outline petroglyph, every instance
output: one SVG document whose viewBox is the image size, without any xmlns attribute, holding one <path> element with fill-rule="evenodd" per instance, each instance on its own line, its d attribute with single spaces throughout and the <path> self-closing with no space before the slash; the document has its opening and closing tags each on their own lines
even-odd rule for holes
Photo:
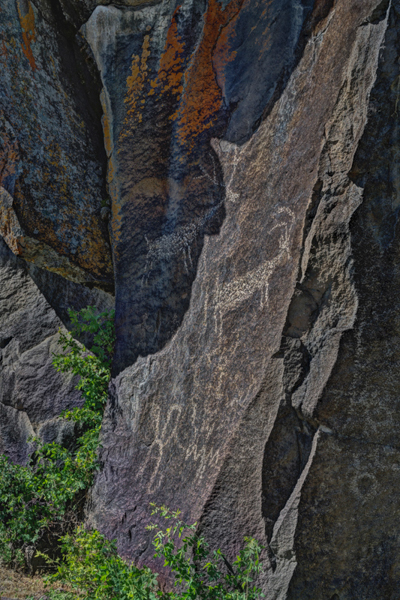
<svg viewBox="0 0 400 600">
<path fill-rule="evenodd" d="M 188 264 L 193 267 L 190 249 L 192 244 L 201 233 L 208 222 L 213 218 L 220 207 L 222 203 L 218 203 L 207 212 L 205 216 L 197 218 L 190 224 L 177 228 L 174 233 L 165 235 L 154 241 L 150 242 L 146 239 L 148 246 L 148 253 L 146 258 L 145 273 L 142 284 L 144 284 L 149 273 L 154 267 L 162 261 L 168 261 L 177 256 L 183 253 L 185 267 L 187 272 L 189 271 Z"/>
<path fill-rule="evenodd" d="M 269 281 L 271 276 L 278 266 L 290 259 L 290 238 L 292 229 L 295 223 L 295 214 L 287 207 L 280 207 L 277 211 L 277 217 L 287 216 L 288 220 L 280 223 L 276 223 L 270 230 L 270 234 L 277 229 L 282 229 L 277 245 L 278 253 L 272 258 L 263 262 L 260 266 L 253 269 L 241 276 L 223 285 L 217 289 L 216 300 L 217 311 L 216 314 L 216 329 L 220 331 L 223 316 L 229 311 L 237 308 L 243 303 L 256 293 L 260 293 L 260 311 L 268 304 L 268 297 Z"/>
<path fill-rule="evenodd" d="M 225 153 L 230 151 L 233 155 L 231 161 L 232 169 L 227 183 L 218 179 L 215 157 L 210 153 L 209 154 L 212 164 L 212 173 L 209 173 L 206 168 L 200 165 L 200 169 L 202 174 L 195 178 L 199 180 L 206 178 L 217 188 L 221 190 L 223 200 L 214 206 L 203 216 L 199 217 L 189 224 L 177 228 L 173 233 L 164 235 L 154 241 L 146 241 L 148 245 L 148 253 L 146 258 L 145 273 L 141 284 L 145 284 L 149 272 L 161 261 L 170 260 L 183 253 L 186 273 L 193 265 L 190 248 L 193 243 L 199 235 L 201 235 L 207 225 L 221 207 L 224 201 L 236 203 L 240 195 L 232 190 L 232 182 L 235 176 L 237 167 L 239 163 L 240 151 L 236 145 L 221 141 L 213 140 L 213 148 L 218 149 L 218 142 Z"/>
<path fill-rule="evenodd" d="M 178 448 L 178 451 L 185 455 L 185 461 L 191 460 L 197 463 L 196 472 L 196 479 L 201 479 L 204 473 L 206 466 L 213 462 L 217 461 L 219 453 L 219 449 L 208 448 L 208 440 L 213 437 L 213 432 L 212 428 L 206 431 L 199 430 L 195 424 L 196 418 L 196 408 L 193 404 L 189 409 L 192 413 L 191 418 L 192 436 L 192 442 L 188 448 L 180 442 L 177 434 L 179 426 L 182 422 L 182 406 L 175 403 L 169 407 L 165 420 L 161 412 L 161 406 L 153 407 L 151 422 L 155 424 L 152 433 L 153 438 L 150 443 L 142 442 L 151 447 L 143 465 L 143 471 L 149 464 L 154 463 L 149 482 L 147 486 L 147 493 L 152 494 L 162 485 L 163 475 L 160 471 L 165 447 L 169 449 L 172 439 Z"/>
<path fill-rule="evenodd" d="M 152 409 L 152 421 L 154 424 L 154 438 L 150 444 L 151 448 L 144 463 L 144 469 L 151 460 L 155 461 L 155 465 L 147 489 L 148 493 L 152 493 L 159 487 L 161 480 L 156 481 L 157 476 L 159 471 L 163 455 L 164 444 L 174 438 L 179 422 L 179 418 L 181 413 L 182 407 L 176 404 L 174 404 L 169 408 L 167 416 L 162 427 L 161 426 L 161 407 L 157 406 Z M 172 421 L 172 430 L 170 430 L 170 424 Z"/>
<path fill-rule="evenodd" d="M 196 238 L 200 229 L 201 219 L 191 223 L 178 229 L 174 233 L 162 236 L 157 240 L 150 242 L 146 239 L 148 246 L 148 253 L 146 259 L 144 282 L 148 278 L 146 277 L 156 264 L 164 260 L 168 260 L 182 253 L 186 254 L 190 264 L 191 264 L 190 246 Z"/>
<path fill-rule="evenodd" d="M 225 189 L 225 197 L 227 202 L 236 203 L 240 196 L 239 192 L 234 192 L 232 188 L 233 182 L 235 180 L 237 168 L 240 162 L 240 157 L 241 155 L 240 148 L 235 144 L 222 140 L 213 139 L 211 142 L 212 147 L 213 147 L 220 159 L 222 164 L 224 164 L 224 169 L 225 175 L 228 168 L 230 168 L 230 174 L 224 185 Z M 229 164 L 224 155 L 225 154 L 229 154 Z"/>
<path fill-rule="evenodd" d="M 188 408 L 192 430 L 191 443 L 188 448 L 180 442 L 178 433 L 180 426 L 184 426 L 183 421 L 186 417 L 182 413 L 183 407 L 175 403 L 170 406 L 166 416 L 161 413 L 161 406 L 153 407 L 151 414 L 151 421 L 154 427 L 151 433 L 151 441 L 141 440 L 145 445 L 149 447 L 149 451 L 145 460 L 139 476 L 149 468 L 151 475 L 147 487 L 147 493 L 152 494 L 161 486 L 164 475 L 161 467 L 165 448 L 169 449 L 172 441 L 180 454 L 185 457 L 185 462 L 190 461 L 197 463 L 196 470 L 196 480 L 203 477 L 207 465 L 215 464 L 218 460 L 220 450 L 209 445 L 209 441 L 213 439 L 214 433 L 213 427 L 206 430 L 202 427 L 198 428 L 196 424 L 196 407 L 194 403 Z"/>
</svg>

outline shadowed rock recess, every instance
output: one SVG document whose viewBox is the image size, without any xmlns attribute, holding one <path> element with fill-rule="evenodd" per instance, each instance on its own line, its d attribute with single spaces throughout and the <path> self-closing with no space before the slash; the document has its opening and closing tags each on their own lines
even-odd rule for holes
<svg viewBox="0 0 400 600">
<path fill-rule="evenodd" d="M 209 543 L 234 559 L 247 534 L 263 542 L 265 571 L 260 580 L 267 600 L 394 600 L 399 598 L 400 564 L 400 338 L 400 259 L 398 223 L 400 207 L 400 0 L 124 0 L 115 4 L 106 0 L 3 0 L 0 9 L 0 256 L 0 449 L 20 463 L 27 459 L 29 435 L 37 431 L 47 440 L 73 435 L 56 415 L 79 402 L 71 380 L 63 379 L 50 366 L 60 324 L 69 325 L 66 309 L 95 304 L 102 310 L 115 304 L 117 337 L 110 394 L 102 430 L 101 467 L 92 494 L 88 523 L 117 541 L 122 556 L 160 569 L 146 527 L 151 520 L 149 502 L 181 509 L 185 521 L 196 522 Z"/>
</svg>

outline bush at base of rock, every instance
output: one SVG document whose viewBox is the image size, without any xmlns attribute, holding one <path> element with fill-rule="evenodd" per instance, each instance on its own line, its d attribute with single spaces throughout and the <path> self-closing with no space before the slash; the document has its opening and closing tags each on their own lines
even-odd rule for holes
<svg viewBox="0 0 400 600">
<path fill-rule="evenodd" d="M 179 511 L 172 513 L 165 507 L 154 507 L 153 514 L 159 514 L 170 521 L 170 526 L 164 529 L 155 525 L 149 526 L 156 531 L 153 543 L 156 550 L 156 556 L 164 557 L 166 566 L 170 567 L 177 591 L 162 591 L 158 584 L 158 576 L 147 567 L 138 568 L 133 564 L 129 564 L 118 555 L 115 542 L 110 542 L 97 531 L 88 531 L 81 525 L 73 535 L 65 535 L 62 540 L 63 557 L 56 574 L 48 578 L 48 582 L 61 582 L 73 591 L 69 592 L 50 592 L 50 600 L 234 600 L 256 600 L 262 596 L 261 591 L 253 583 L 261 568 L 259 557 L 261 549 L 256 540 L 246 538 L 244 548 L 231 566 L 220 550 L 211 552 L 204 538 L 196 534 L 196 524 L 188 525 L 179 520 Z"/>
<path fill-rule="evenodd" d="M 89 351 L 69 334 L 60 333 L 60 339 L 64 353 L 54 356 L 53 364 L 58 371 L 69 372 L 80 377 L 77 387 L 81 392 L 84 399 L 83 407 L 64 412 L 59 416 L 75 423 L 77 437 L 71 449 L 54 442 L 45 444 L 38 438 L 31 440 L 35 448 L 26 467 L 14 464 L 6 457 L 0 455 L 0 560 L 5 564 L 31 567 L 31 559 L 36 548 L 52 553 L 58 537 L 75 528 L 78 514 L 82 512 L 82 505 L 97 467 L 97 451 L 103 411 L 106 402 L 114 337 L 113 311 L 97 314 L 92 306 L 77 312 L 69 311 L 75 337 L 84 334 L 90 335 L 93 341 Z"/>
</svg>

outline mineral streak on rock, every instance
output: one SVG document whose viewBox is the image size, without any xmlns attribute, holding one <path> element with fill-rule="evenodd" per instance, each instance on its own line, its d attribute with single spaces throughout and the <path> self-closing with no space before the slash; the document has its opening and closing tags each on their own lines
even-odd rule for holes
<svg viewBox="0 0 400 600">
<path fill-rule="evenodd" d="M 105 196 L 104 174 L 106 158 L 103 147 L 100 121 L 101 109 L 98 96 L 100 89 L 97 74 L 92 75 L 88 50 L 82 37 L 75 36 L 62 13 L 57 11 L 57 2 L 46 16 L 29 0 L 4 0 L 0 13 L 0 67 L 1 71 L 0 88 L 0 233 L 17 255 L 77 282 L 93 281 L 101 287 L 113 288 L 113 273 L 107 227 L 100 218 L 101 201 Z"/>
</svg>

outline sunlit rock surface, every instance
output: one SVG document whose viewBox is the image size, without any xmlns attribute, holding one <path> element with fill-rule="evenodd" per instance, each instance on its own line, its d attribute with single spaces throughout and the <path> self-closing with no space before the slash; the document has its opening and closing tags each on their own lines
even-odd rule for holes
<svg viewBox="0 0 400 600">
<path fill-rule="evenodd" d="M 181 509 L 185 520 L 196 521 L 210 544 L 234 559 L 246 535 L 256 537 L 265 545 L 262 584 L 267 599 L 334 600 L 396 598 L 399 578 L 400 457 L 399 453 L 398 288 L 400 284 L 397 223 L 400 200 L 398 161 L 400 6 L 399 0 L 209 0 L 112 3 L 68 0 L 17 3 L 7 0 L 0 14 L 6 47 L 0 58 L 6 66 L 1 79 L 0 229 L 10 249 L 36 266 L 22 267 L 66 325 L 67 300 L 111 307 L 112 297 L 90 288 L 115 289 L 117 339 L 110 395 L 103 427 L 100 471 L 94 488 L 88 522 L 116 540 L 122 556 L 159 568 L 146 527 L 151 520 L 149 502 Z M 21 440 L 31 426 L 24 412 L 11 414 L 7 397 L 4 432 L 16 421 Z M 61 152 L 51 159 L 51 140 L 57 140 Z M 63 277 L 69 279 L 67 298 L 59 292 Z M 64 402 L 75 402 L 73 392 L 64 387 Z"/>
</svg>

